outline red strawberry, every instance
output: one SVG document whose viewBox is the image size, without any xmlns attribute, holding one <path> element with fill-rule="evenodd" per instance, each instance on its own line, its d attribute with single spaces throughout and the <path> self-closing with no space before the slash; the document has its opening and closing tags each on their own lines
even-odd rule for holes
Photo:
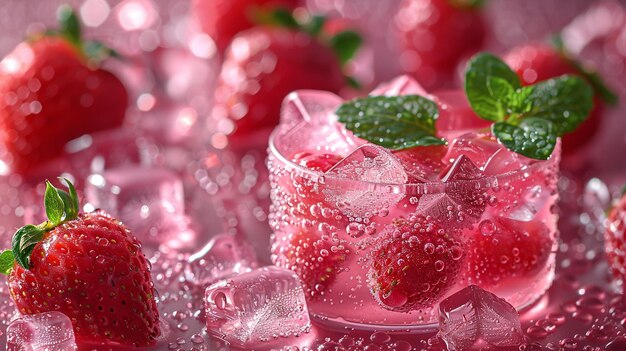
<svg viewBox="0 0 626 351">
<path fill-rule="evenodd" d="M 529 85 L 566 74 L 581 75 L 592 83 L 596 91 L 594 102 L 594 108 L 587 119 L 573 132 L 565 135 L 562 140 L 563 146 L 563 151 L 565 155 L 571 154 L 587 144 L 598 131 L 602 121 L 602 116 L 605 107 L 603 99 L 608 99 L 609 103 L 615 98 L 602 84 L 600 80 L 595 74 L 583 70 L 580 65 L 561 50 L 545 44 L 526 44 L 513 49 L 503 57 L 505 61 L 519 76 L 523 85 Z"/>
<path fill-rule="evenodd" d="M 44 161 L 60 156 L 66 143 L 84 134 L 120 126 L 124 118 L 128 100 L 127 92 L 121 82 L 111 73 L 93 66 L 96 62 L 83 51 L 84 47 L 98 45 L 81 41 L 79 32 L 67 29 L 54 36 L 43 35 L 31 41 L 21 43 L 0 62 L 0 115 L 0 142 L 6 150 L 6 154 L 0 156 L 8 162 L 14 172 L 25 173 Z M 68 17 L 77 21 L 72 12 Z M 105 52 L 104 48 L 99 54 Z"/>
<path fill-rule="evenodd" d="M 348 252 L 343 245 L 336 244 L 312 232 L 300 231 L 292 236 L 285 256 L 286 260 L 285 268 L 293 270 L 299 277 L 303 283 L 306 290 L 308 298 L 315 298 L 324 292 L 334 281 L 337 273 L 340 272 L 341 266 L 346 259 Z"/>
<path fill-rule="evenodd" d="M 372 294 L 382 307 L 391 310 L 401 312 L 407 312 L 431 305 L 440 299 L 455 283 L 460 271 L 463 254 L 460 244 L 450 236 L 449 232 L 441 225 L 423 216 L 414 216 L 408 220 L 400 220 L 386 229 L 385 233 L 381 233 L 386 240 L 373 251 L 371 258 L 370 276 L 369 281 Z"/>
<path fill-rule="evenodd" d="M 452 82 L 457 66 L 462 59 L 478 51 L 483 45 L 485 34 L 485 24 L 477 5 L 478 1 L 438 0 L 404 0 L 401 5 L 395 17 L 395 26 L 402 50 L 400 60 L 405 70 L 412 73 L 425 88 L 430 89 L 448 85 Z"/>
<path fill-rule="evenodd" d="M 626 244 L 625 240 L 626 226 L 626 192 L 613 209 L 609 212 L 605 234 L 605 250 L 610 267 L 610 271 L 613 278 L 623 283 L 626 278 Z"/>
<path fill-rule="evenodd" d="M 315 220 L 323 218 L 322 209 L 332 208 L 325 201 L 325 195 L 322 193 L 318 183 L 306 178 L 297 176 L 290 179 L 298 198 L 297 214 L 306 219 Z M 341 161 L 342 157 L 332 154 L 322 154 L 306 152 L 298 152 L 292 156 L 292 161 L 311 170 L 324 173 L 331 169 L 334 165 Z"/>
<path fill-rule="evenodd" d="M 220 52 L 224 51 L 238 33 L 253 27 L 255 24 L 253 21 L 254 17 L 260 15 L 260 11 L 267 11 L 267 9 L 276 8 L 294 9 L 301 4 L 302 0 L 194 0 L 192 3 L 192 11 L 199 23 L 203 32 L 211 36 Z"/>
<path fill-rule="evenodd" d="M 332 38 L 326 45 L 322 43 L 322 35 L 318 32 L 315 37 L 305 31 L 306 25 L 298 28 L 281 28 L 259 27 L 242 33 L 236 37 L 227 51 L 226 56 L 215 92 L 215 106 L 212 117 L 217 120 L 222 132 L 247 143 L 252 132 L 270 129 L 279 123 L 281 104 L 286 95 L 295 90 L 307 89 L 322 90 L 338 93 L 345 85 L 346 79 L 343 74 L 341 65 L 346 58 L 344 51 L 349 45 L 338 45 Z M 347 37 L 339 33 L 335 38 L 345 39 Z"/>
<path fill-rule="evenodd" d="M 77 215 L 78 203 L 72 184 L 68 182 L 70 195 L 49 185 L 46 190 L 46 210 L 49 220 L 38 226 L 28 225 L 17 231 L 13 239 L 13 251 L 2 252 L 4 260 L 0 260 L 2 273 L 9 273 L 8 284 L 11 296 L 21 314 L 33 314 L 54 311 L 62 312 L 71 319 L 77 339 L 87 342 L 106 342 L 110 341 L 132 346 L 148 346 L 153 344 L 160 333 L 159 316 L 155 300 L 155 295 L 148 262 L 141 251 L 141 245 L 123 224 L 102 212 Z M 17 262 L 7 258 L 14 257 Z"/>
<path fill-rule="evenodd" d="M 553 242 L 549 228 L 539 221 L 522 222 L 502 217 L 496 217 L 492 220 L 484 220 L 478 225 L 470 240 L 468 255 L 468 269 L 470 282 L 475 283 L 483 287 L 494 287 L 509 278 L 529 277 L 540 272 L 545 265 L 552 251 Z"/>
</svg>

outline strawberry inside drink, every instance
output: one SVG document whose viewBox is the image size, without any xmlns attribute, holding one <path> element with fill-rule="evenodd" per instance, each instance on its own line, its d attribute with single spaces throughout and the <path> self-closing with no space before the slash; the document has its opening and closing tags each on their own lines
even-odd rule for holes
<svg viewBox="0 0 626 351">
<path fill-rule="evenodd" d="M 272 203 L 270 223 L 274 231 L 272 258 L 275 264 L 295 270 L 305 286 L 309 309 L 313 314 L 333 321 L 355 325 L 410 325 L 419 327 L 435 322 L 437 305 L 443 299 L 472 284 L 497 294 L 519 309 L 539 298 L 552 283 L 558 234 L 556 227 L 557 182 L 562 130 L 576 128 L 554 118 L 547 120 L 542 89 L 552 89 L 554 99 L 550 106 L 568 111 L 573 118 L 582 121 L 591 108 L 592 98 L 586 83 L 567 76 L 551 81 L 552 87 L 536 85 L 523 92 L 514 73 L 490 71 L 485 96 L 478 99 L 473 89 L 480 89 L 479 75 L 473 75 L 484 66 L 501 64 L 488 54 L 481 54 L 470 63 L 466 84 L 466 99 L 461 92 L 424 97 L 422 87 L 404 77 L 374 92 L 378 95 L 341 103 L 326 93 L 298 92 L 289 97 L 279 125 L 270 139 L 269 162 Z M 570 85 L 583 93 L 578 99 L 584 106 L 578 111 L 558 95 Z M 441 110 L 446 123 L 435 123 Z M 502 84 L 505 92 L 496 92 L 496 84 Z M 486 108 L 485 101 L 491 103 L 491 110 Z"/>
</svg>

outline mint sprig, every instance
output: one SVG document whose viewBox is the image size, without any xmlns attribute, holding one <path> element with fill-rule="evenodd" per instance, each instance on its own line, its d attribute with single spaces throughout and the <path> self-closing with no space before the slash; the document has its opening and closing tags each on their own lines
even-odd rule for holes
<svg viewBox="0 0 626 351">
<path fill-rule="evenodd" d="M 28 224 L 18 229 L 13 236 L 12 241 L 12 250 L 7 250 L 0 254 L 0 274 L 9 274 L 15 262 L 24 268 L 29 270 L 30 256 L 34 248 L 43 238 L 45 234 L 53 229 L 57 226 L 74 219 L 78 217 L 79 205 L 77 193 L 72 183 L 67 178 L 59 178 L 67 184 L 69 192 L 55 188 L 50 182 L 46 181 L 46 189 L 44 197 L 44 201 L 45 209 L 48 220 L 38 225 Z"/>
<path fill-rule="evenodd" d="M 417 95 L 391 97 L 383 96 L 373 96 L 353 100 L 343 104 L 336 112 L 340 122 L 342 123 L 358 137 L 392 150 L 400 150 L 418 146 L 440 145 L 445 144 L 445 140 L 436 136 L 435 122 L 439 114 L 437 105 L 432 101 Z"/>
<path fill-rule="evenodd" d="M 580 77 L 567 75 L 540 82 L 532 86 L 522 87 L 518 76 L 500 59 L 488 53 L 480 53 L 473 57 L 468 66 L 465 77 L 465 91 L 472 108 L 481 118 L 495 122 L 491 130 L 501 143 L 511 150 L 531 158 L 545 160 L 550 156 L 557 142 L 557 138 L 576 129 L 587 117 L 593 107 L 593 90 L 588 83 Z"/>
</svg>

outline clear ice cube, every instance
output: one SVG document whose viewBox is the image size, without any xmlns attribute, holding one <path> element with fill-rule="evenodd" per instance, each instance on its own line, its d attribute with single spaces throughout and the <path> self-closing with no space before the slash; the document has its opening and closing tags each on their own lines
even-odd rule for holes
<svg viewBox="0 0 626 351">
<path fill-rule="evenodd" d="M 323 190 L 326 200 L 333 203 L 346 215 L 352 217 L 363 217 L 374 211 L 392 207 L 400 201 L 404 195 L 399 192 L 390 191 L 389 185 L 398 184 L 405 184 L 409 178 L 401 162 L 395 156 L 385 149 L 379 146 L 371 144 L 367 144 L 358 148 L 330 169 L 326 174 L 357 181 L 375 183 L 376 190 L 367 188 L 348 190 L 344 187 L 330 184 Z"/>
<path fill-rule="evenodd" d="M 72 351 L 77 350 L 72 324 L 69 318 L 62 313 L 54 311 L 40 314 L 22 316 L 11 323 L 6 330 L 7 336 L 7 344 L 6 346 L 8 351 Z"/>
<path fill-rule="evenodd" d="M 292 129 L 281 138 L 281 147 L 289 151 L 287 153 L 305 150 L 318 150 L 341 154 L 346 154 L 358 146 L 366 142 L 357 138 L 339 122 L 334 112 L 343 102 L 341 98 L 329 92 L 313 91 L 304 90 L 291 93 L 284 100 L 281 113 L 281 127 Z"/>
<path fill-rule="evenodd" d="M 503 299 L 474 285 L 472 285 L 461 290 L 442 301 L 439 305 L 439 337 L 444 340 L 448 350 L 452 351 L 461 350 L 485 350 L 491 348 L 513 347 L 520 345 L 523 341 L 523 337 L 519 315 L 515 308 Z"/>
<path fill-rule="evenodd" d="M 126 224 L 141 241 L 158 241 L 161 235 L 177 229 L 185 222 L 184 213 L 184 197 L 182 181 L 176 174 L 168 169 L 137 166 L 128 166 L 104 171 L 100 174 L 94 174 L 89 177 L 85 189 L 86 199 L 91 206 L 105 210 Z"/>
<path fill-rule="evenodd" d="M 477 188 L 475 184 L 470 181 L 478 179 L 483 175 L 480 170 L 466 155 L 461 155 L 454 163 L 443 177 L 441 182 L 448 183 L 445 192 L 423 195 L 420 200 L 415 213 L 425 216 L 430 216 L 444 220 L 451 226 L 467 226 L 476 222 L 480 217 L 484 211 L 486 206 L 486 193 L 484 189 Z"/>
<path fill-rule="evenodd" d="M 454 162 L 462 155 L 468 157 L 473 163 L 482 168 L 489 161 L 490 157 L 503 148 L 493 137 L 482 135 L 473 132 L 464 134 L 454 139 L 448 149 L 448 152 L 444 158 L 448 162 Z"/>
<path fill-rule="evenodd" d="M 221 281 L 208 287 L 205 296 L 206 320 L 208 332 L 231 343 L 246 347 L 260 341 L 267 341 L 275 338 L 293 336 L 310 330 L 310 321 L 303 288 L 296 274 L 289 270 L 272 266 L 268 266 Z"/>
<path fill-rule="evenodd" d="M 214 237 L 200 250 L 189 257 L 188 264 L 185 270 L 185 276 L 186 280 L 200 286 L 204 286 L 231 275 L 245 273 L 250 271 L 258 266 L 257 258 L 254 249 L 250 244 L 243 240 L 238 240 L 235 236 L 227 234 L 219 234 Z"/>
<path fill-rule="evenodd" d="M 381 84 L 374 89 L 369 95 L 376 96 L 381 96 L 416 95 L 420 95 L 426 97 L 428 94 L 424 88 L 414 79 L 407 75 L 403 75 L 396 78 L 389 82 Z"/>
</svg>

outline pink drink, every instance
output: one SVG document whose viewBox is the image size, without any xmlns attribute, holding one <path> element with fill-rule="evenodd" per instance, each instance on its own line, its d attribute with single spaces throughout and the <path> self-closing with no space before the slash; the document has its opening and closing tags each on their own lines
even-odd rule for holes
<svg viewBox="0 0 626 351">
<path fill-rule="evenodd" d="M 556 184 L 560 151 L 558 146 L 548 161 L 530 160 L 501 146 L 464 106 L 465 100 L 453 98 L 455 93 L 438 94 L 446 98 L 429 97 L 439 102 L 440 119 L 457 130 L 439 128 L 439 132 L 448 142 L 448 146 L 416 148 L 394 153 L 356 138 L 337 121 L 334 112 L 342 100 L 325 92 L 299 92 L 291 95 L 284 104 L 282 120 L 270 139 L 268 164 L 272 189 L 271 226 L 273 230 L 272 260 L 276 264 L 293 270 L 302 278 L 311 314 L 326 320 L 359 327 L 377 326 L 423 328 L 436 321 L 438 302 L 473 283 L 500 296 L 519 309 L 538 299 L 550 285 L 554 277 L 554 259 L 557 243 Z M 401 85 L 391 84 L 377 94 L 420 94 L 419 87 L 403 78 Z"/>
</svg>

